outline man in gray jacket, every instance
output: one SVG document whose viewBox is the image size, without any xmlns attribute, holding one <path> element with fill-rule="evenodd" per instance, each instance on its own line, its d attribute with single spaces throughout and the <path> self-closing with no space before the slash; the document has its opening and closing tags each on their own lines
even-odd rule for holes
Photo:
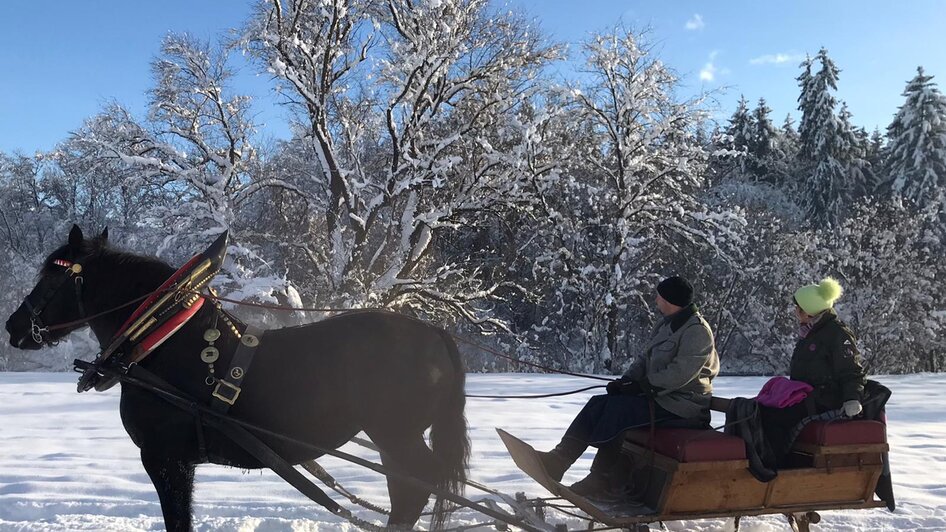
<svg viewBox="0 0 946 532">
<path fill-rule="evenodd" d="M 683 277 L 674 276 L 663 280 L 657 287 L 656 305 L 663 318 L 655 327 L 642 355 L 622 377 L 609 383 L 607 387 L 608 394 L 593 397 L 576 417 L 560 443 L 550 452 L 539 453 L 548 475 L 558 481 L 589 445 L 599 448 L 588 477 L 570 486 L 573 491 L 581 495 L 604 496 L 625 488 L 627 471 L 619 466 L 623 431 L 632 428 L 644 428 L 651 424 L 696 427 L 708 427 L 710 418 L 709 406 L 712 392 L 712 380 L 719 372 L 719 363 L 711 329 L 693 304 L 693 288 Z"/>
</svg>

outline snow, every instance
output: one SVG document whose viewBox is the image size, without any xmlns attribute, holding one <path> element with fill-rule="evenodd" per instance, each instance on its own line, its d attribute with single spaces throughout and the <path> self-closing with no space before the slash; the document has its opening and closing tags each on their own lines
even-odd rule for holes
<svg viewBox="0 0 946 532">
<path fill-rule="evenodd" d="M 118 387 L 103 393 L 75 394 L 75 376 L 61 373 L 0 373 L 0 531 L 17 530 L 163 530 L 158 499 L 139 461 L 137 450 L 122 429 L 118 413 Z M 942 420 L 946 381 L 933 373 L 878 378 L 895 391 L 888 408 L 893 476 L 899 506 L 894 514 L 883 509 L 823 512 L 817 530 L 946 530 L 946 424 Z M 198 467 L 194 509 L 196 531 L 299 531 L 354 530 L 307 500 L 269 471 L 248 471 L 208 465 Z M 504 428 L 542 450 L 552 447 L 591 392 L 570 396 L 545 399 L 468 399 L 467 414 L 472 442 L 471 478 L 510 495 L 522 491 L 535 498 L 549 494 L 514 466 L 493 428 Z M 538 394 L 587 387 L 589 381 L 569 376 L 525 374 L 470 374 L 467 387 L 469 394 Z M 373 502 L 388 506 L 384 481 L 379 475 L 328 457 L 319 462 L 348 489 Z M 761 387 L 764 377 L 720 377 L 716 381 L 719 396 L 752 396 Z M 751 532 L 784 530 L 788 527 L 781 516 L 743 518 L 740 529 Z M 731 519 L 667 523 L 668 530 L 732 530 Z M 586 474 L 593 454 L 587 452 L 564 478 L 568 483 Z M 485 519 L 468 510 L 455 513 L 451 524 L 481 522 Z M 341 449 L 377 462 L 376 454 L 350 443 Z M 380 523 L 377 515 L 359 510 L 359 516 Z M 467 495 L 478 500 L 485 495 L 468 488 Z M 568 528 L 580 527 L 579 521 L 571 519 Z"/>
</svg>

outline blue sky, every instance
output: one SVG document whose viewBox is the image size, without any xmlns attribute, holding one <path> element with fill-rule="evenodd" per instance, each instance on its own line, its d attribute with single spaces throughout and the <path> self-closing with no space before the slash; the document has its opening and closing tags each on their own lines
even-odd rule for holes
<svg viewBox="0 0 946 532">
<path fill-rule="evenodd" d="M 704 89 L 727 88 L 719 98 L 721 119 L 729 115 L 741 93 L 753 103 L 763 95 L 774 110 L 773 117 L 779 124 L 790 111 L 796 118 L 797 77 L 800 58 L 825 46 L 841 70 L 838 97 L 847 102 L 857 125 L 884 128 L 902 101 L 901 92 L 920 64 L 942 84 L 946 78 L 946 2 L 939 0 L 884 1 L 876 0 L 801 0 L 786 2 L 735 0 L 710 2 L 691 0 L 504 0 L 510 8 L 527 12 L 556 40 L 574 42 L 622 20 L 633 27 L 649 27 L 661 58 L 682 76 L 682 95 L 693 95 Z M 241 25 L 251 6 L 242 0 L 163 0 L 159 2 L 108 1 L 38 1 L 5 3 L 0 30 L 0 152 L 50 149 L 110 101 L 118 101 L 139 115 L 144 115 L 150 79 L 149 64 L 166 32 L 187 32 L 206 39 Z M 282 110 L 274 102 L 267 79 L 246 66 L 239 78 L 239 91 L 257 98 L 256 110 L 266 136 L 281 138 L 288 135 Z"/>
</svg>

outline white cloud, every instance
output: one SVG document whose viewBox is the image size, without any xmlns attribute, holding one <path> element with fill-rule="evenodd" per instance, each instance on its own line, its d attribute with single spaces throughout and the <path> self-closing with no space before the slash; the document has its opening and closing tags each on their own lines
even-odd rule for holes
<svg viewBox="0 0 946 532">
<path fill-rule="evenodd" d="M 704 28 L 705 24 L 701 15 L 699 14 L 694 14 L 693 17 L 686 22 L 685 27 L 686 30 L 700 30 Z"/>
<path fill-rule="evenodd" d="M 719 51 L 713 50 L 709 55 L 709 60 L 700 71 L 699 75 L 700 81 L 714 81 L 717 72 L 717 68 L 715 65 L 715 59 Z"/>
<path fill-rule="evenodd" d="M 757 65 L 772 64 L 779 65 L 789 63 L 796 63 L 801 61 L 805 57 L 801 54 L 781 53 L 775 54 L 768 54 L 757 57 L 750 60 L 750 64 Z"/>
</svg>

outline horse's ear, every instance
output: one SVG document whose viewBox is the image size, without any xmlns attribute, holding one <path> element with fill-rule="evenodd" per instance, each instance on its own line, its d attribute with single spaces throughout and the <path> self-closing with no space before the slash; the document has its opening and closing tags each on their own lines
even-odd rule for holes
<svg viewBox="0 0 946 532">
<path fill-rule="evenodd" d="M 103 230 L 99 237 L 102 242 L 107 242 L 108 238 L 108 227 L 106 226 Z"/>
<path fill-rule="evenodd" d="M 68 243 L 70 247 L 76 248 L 80 247 L 84 239 L 81 229 L 78 225 L 74 224 L 69 234 Z"/>
</svg>

